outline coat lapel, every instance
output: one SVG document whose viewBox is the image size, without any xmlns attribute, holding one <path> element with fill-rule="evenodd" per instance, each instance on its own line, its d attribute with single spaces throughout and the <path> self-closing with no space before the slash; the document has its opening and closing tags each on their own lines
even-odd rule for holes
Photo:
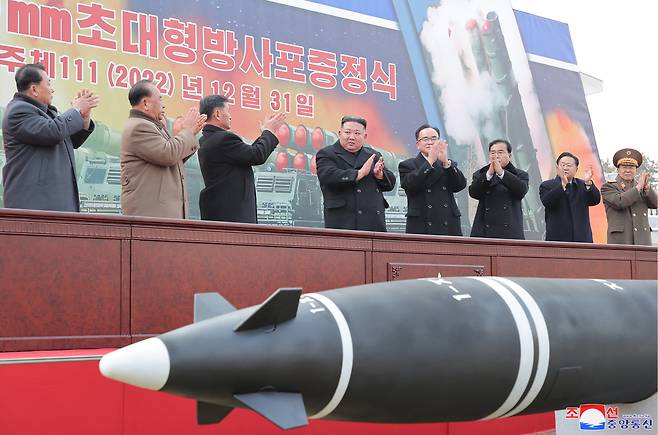
<svg viewBox="0 0 658 435">
<path fill-rule="evenodd" d="M 355 168 L 361 168 L 370 157 L 373 153 L 372 153 L 364 147 L 357 154 L 355 158 Z"/>
<path fill-rule="evenodd" d="M 634 178 L 630 183 L 624 180 L 618 175 L 616 179 L 617 188 L 623 192 L 624 192 L 636 186 L 636 182 Z"/>
<path fill-rule="evenodd" d="M 352 168 L 356 168 L 355 163 L 356 159 L 355 155 L 347 151 L 342 147 L 338 141 L 333 145 L 335 154 L 344 161 Z"/>
<path fill-rule="evenodd" d="M 433 170 L 425 180 L 425 186 L 429 187 L 434 184 L 442 177 L 445 172 L 443 170 L 439 171 Z M 429 164 L 426 158 L 419 152 L 415 159 L 415 163 L 416 169 L 421 168 L 425 163 Z M 432 166 L 435 170 L 441 163 L 437 160 Z"/>
<path fill-rule="evenodd" d="M 73 168 L 75 168 L 75 160 L 73 148 L 72 144 L 67 143 L 66 138 L 65 141 L 65 148 L 66 148 L 69 159 Z M 56 107 L 52 106 L 48 106 L 46 110 L 47 115 L 53 119 L 59 115 L 58 109 Z"/>
</svg>

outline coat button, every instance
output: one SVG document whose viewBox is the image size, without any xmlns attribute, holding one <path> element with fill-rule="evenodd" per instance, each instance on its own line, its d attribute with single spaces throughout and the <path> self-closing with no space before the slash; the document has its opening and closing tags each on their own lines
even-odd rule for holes
<svg viewBox="0 0 658 435">
<path fill-rule="evenodd" d="M 445 220 L 443 223 L 444 226 L 447 226 L 448 224 L 447 220 L 446 222 Z"/>
<path fill-rule="evenodd" d="M 490 190 L 487 190 L 486 193 L 488 196 L 490 194 Z"/>
<path fill-rule="evenodd" d="M 358 210 L 358 214 L 362 214 L 363 213 L 362 210 Z"/>
<path fill-rule="evenodd" d="M 427 222 L 428 226 L 432 226 L 432 222 Z"/>
<path fill-rule="evenodd" d="M 362 192 L 361 189 L 357 189 L 357 193 L 361 193 Z"/>
<path fill-rule="evenodd" d="M 430 193 L 431 193 L 431 189 L 427 189 L 427 192 Z"/>
<path fill-rule="evenodd" d="M 486 224 L 485 227 L 488 228 L 491 226 L 488 224 Z"/>
<path fill-rule="evenodd" d="M 446 190 L 446 187 L 444 186 L 442 186 L 442 190 Z"/>
<path fill-rule="evenodd" d="M 379 192 L 381 191 L 377 188 L 376 191 Z"/>
<path fill-rule="evenodd" d="M 429 169 L 426 169 L 424 172 L 426 175 L 429 171 Z"/>
<path fill-rule="evenodd" d="M 380 215 L 380 211 L 378 209 L 376 212 L 377 215 Z"/>
<path fill-rule="evenodd" d="M 634 228 L 634 231 L 637 231 L 637 228 Z"/>
<path fill-rule="evenodd" d="M 430 203 L 427 207 L 428 209 L 432 209 L 432 205 Z"/>
<path fill-rule="evenodd" d="M 645 213 L 643 213 L 643 216 L 647 216 L 647 214 Z"/>
<path fill-rule="evenodd" d="M 633 213 L 633 217 L 637 216 L 636 215 L 636 213 Z"/>
<path fill-rule="evenodd" d="M 491 208 L 487 207 L 486 206 L 485 211 L 490 211 L 490 209 Z"/>
<path fill-rule="evenodd" d="M 448 204 L 443 204 L 444 208 L 447 208 L 448 206 Z"/>
</svg>

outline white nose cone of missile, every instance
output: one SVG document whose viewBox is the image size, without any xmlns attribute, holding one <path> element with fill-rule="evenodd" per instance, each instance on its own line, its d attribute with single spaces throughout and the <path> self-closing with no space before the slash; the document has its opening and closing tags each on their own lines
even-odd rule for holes
<svg viewBox="0 0 658 435">
<path fill-rule="evenodd" d="M 160 339 L 153 337 L 127 346 L 104 355 L 100 361 L 99 366 L 100 371 L 105 377 L 128 384 L 152 390 L 160 390 L 168 380 L 170 369 L 170 361 L 169 354 L 165 345 Z"/>
</svg>

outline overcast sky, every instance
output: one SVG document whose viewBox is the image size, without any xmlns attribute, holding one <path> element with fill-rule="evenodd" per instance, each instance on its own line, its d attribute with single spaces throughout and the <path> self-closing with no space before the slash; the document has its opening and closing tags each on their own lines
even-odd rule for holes
<svg viewBox="0 0 658 435">
<path fill-rule="evenodd" d="M 622 2 L 612 2 L 592 0 L 511 0 L 512 8 L 568 23 L 578 63 L 581 71 L 603 80 L 603 92 L 588 96 L 587 100 L 599 152 L 602 159 L 611 158 L 617 149 L 628 146 L 633 147 L 654 159 L 658 159 L 658 108 L 658 80 L 656 68 L 658 64 L 655 42 L 658 38 L 655 24 L 658 17 L 658 1 L 626 0 Z"/>
</svg>

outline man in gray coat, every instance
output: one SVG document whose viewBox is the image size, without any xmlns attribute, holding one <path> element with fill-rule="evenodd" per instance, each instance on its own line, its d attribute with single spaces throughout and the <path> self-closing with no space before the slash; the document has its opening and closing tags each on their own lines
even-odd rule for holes
<svg viewBox="0 0 658 435">
<path fill-rule="evenodd" d="M 4 197 L 4 207 L 11 208 L 79 212 L 78 190 L 75 173 L 74 149 L 81 146 L 94 129 L 94 125 L 91 119 L 91 110 L 98 105 L 98 98 L 87 90 L 80 91 L 72 102 L 72 108 L 61 114 L 51 105 L 54 91 L 44 67 L 40 64 L 28 64 L 18 69 L 15 75 L 17 92 L 7 106 L 2 123 L 6 162 L 3 171 Z"/>
</svg>

